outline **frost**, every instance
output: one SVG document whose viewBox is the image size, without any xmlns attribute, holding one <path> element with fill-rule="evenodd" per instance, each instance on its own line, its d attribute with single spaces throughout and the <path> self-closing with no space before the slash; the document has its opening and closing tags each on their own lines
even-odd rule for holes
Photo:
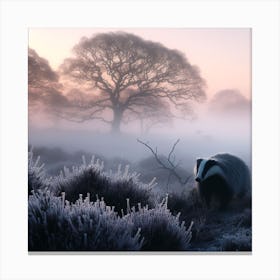
<svg viewBox="0 0 280 280">
<path fill-rule="evenodd" d="M 167 197 L 163 202 L 152 209 L 148 209 L 148 207 L 142 207 L 139 203 L 137 212 L 133 206 L 132 211 L 123 218 L 131 222 L 134 228 L 135 233 L 140 227 L 141 231 L 141 235 L 145 238 L 144 239 L 142 250 L 147 251 L 174 251 L 187 250 L 189 243 L 191 239 L 191 229 L 193 224 L 192 222 L 188 228 L 186 228 L 184 222 L 180 223 L 179 219 L 179 215 L 173 216 L 167 207 Z"/>
<path fill-rule="evenodd" d="M 34 161 L 34 157 L 32 149 L 28 152 L 28 194 L 30 195 L 33 189 L 35 192 L 36 190 L 41 189 L 48 188 L 49 184 L 49 180 L 46 177 L 44 169 L 44 164 L 40 164 L 40 156 L 38 156 Z"/>
<path fill-rule="evenodd" d="M 152 207 L 154 206 L 154 198 L 151 192 L 151 188 L 155 185 L 155 178 L 150 183 L 146 184 L 142 183 L 139 179 L 140 174 L 133 172 L 129 172 L 129 166 L 127 165 L 123 170 L 120 164 L 115 174 L 112 170 L 108 172 L 103 172 L 104 164 L 102 162 L 93 158 L 89 164 L 87 164 L 84 157 L 82 166 L 73 166 L 72 169 L 64 168 L 60 175 L 52 179 L 53 190 L 56 195 L 60 195 L 62 191 L 66 193 L 66 199 L 69 201 L 74 202 L 78 199 L 80 194 L 86 196 L 88 192 L 92 198 L 99 197 L 103 197 L 108 205 L 113 206 L 121 214 L 121 209 L 125 210 L 127 205 L 126 201 L 129 197 L 131 206 L 137 206 L 138 203 Z"/>
<path fill-rule="evenodd" d="M 121 218 L 113 211 L 111 207 L 107 206 L 103 200 L 98 200 L 95 202 L 90 202 L 89 197 L 81 198 L 74 204 L 65 203 L 64 197 L 55 197 L 48 191 L 39 191 L 33 194 L 29 197 L 28 212 L 28 221 L 29 251 L 109 251 L 140 250 L 142 243 L 139 232 L 133 233 L 133 226 L 131 222 Z"/>
<path fill-rule="evenodd" d="M 221 239 L 222 246 L 221 250 L 226 251 L 251 251 L 252 244 L 252 233 L 251 229 L 250 229 L 241 228 L 236 231 L 237 232 L 224 234 Z"/>
<path fill-rule="evenodd" d="M 28 226 L 29 251 L 137 251 L 141 250 L 148 251 L 176 251 L 187 250 L 191 239 L 192 222 L 188 228 L 179 219 L 180 214 L 174 217 L 167 206 L 167 197 L 159 205 L 150 189 L 155 185 L 155 178 L 148 184 L 142 183 L 139 179 L 140 173 L 130 172 L 128 164 L 123 168 L 120 164 L 115 174 L 113 171 L 105 172 L 103 162 L 93 157 L 88 164 L 83 156 L 81 166 L 74 166 L 70 169 L 65 167 L 58 177 L 46 178 L 44 174 L 43 166 L 39 164 L 39 159 L 34 162 L 32 152 L 29 159 L 29 174 L 36 174 L 30 180 L 29 184 L 37 185 L 30 190 L 31 194 L 28 201 Z"/>
</svg>

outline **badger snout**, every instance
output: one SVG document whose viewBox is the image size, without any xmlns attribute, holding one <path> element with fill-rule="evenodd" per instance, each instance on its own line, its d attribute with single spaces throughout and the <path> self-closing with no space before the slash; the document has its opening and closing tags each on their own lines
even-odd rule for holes
<svg viewBox="0 0 280 280">
<path fill-rule="evenodd" d="M 196 180 L 199 184 L 201 181 L 200 177 L 195 177 L 195 182 Z"/>
</svg>

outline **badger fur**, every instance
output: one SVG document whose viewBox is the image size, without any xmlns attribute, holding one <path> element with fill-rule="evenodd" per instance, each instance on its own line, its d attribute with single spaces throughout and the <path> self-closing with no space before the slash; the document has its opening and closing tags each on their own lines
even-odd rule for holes
<svg viewBox="0 0 280 280">
<path fill-rule="evenodd" d="M 199 158 L 197 159 L 194 172 L 199 192 L 202 199 L 205 200 L 207 206 L 210 207 L 212 200 L 215 198 L 219 205 L 220 209 L 225 209 L 233 198 L 244 196 L 251 188 L 251 180 L 249 168 L 247 166 L 240 158 L 229 154 L 218 154 L 207 159 Z"/>
</svg>

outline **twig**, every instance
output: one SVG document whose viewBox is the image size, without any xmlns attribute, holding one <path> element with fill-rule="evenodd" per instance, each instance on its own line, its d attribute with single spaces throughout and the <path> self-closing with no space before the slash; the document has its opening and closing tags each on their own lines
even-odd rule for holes
<svg viewBox="0 0 280 280">
<path fill-rule="evenodd" d="M 175 155 L 173 156 L 173 160 L 171 160 L 171 157 L 175 150 L 176 146 L 180 140 L 179 138 L 175 143 L 174 143 L 172 148 L 168 155 L 167 160 L 168 164 L 169 162 L 170 167 L 167 166 L 159 157 L 157 151 L 157 146 L 154 150 L 148 143 L 146 143 L 138 139 L 137 140 L 138 142 L 143 145 L 147 147 L 151 152 L 155 158 L 158 164 L 164 169 L 169 171 L 169 178 L 171 174 L 172 175 L 180 182 L 180 184 L 184 186 L 189 180 L 191 177 L 192 176 L 188 176 L 188 177 L 184 179 L 176 172 L 176 168 L 180 165 L 180 163 L 179 161 L 176 165 L 175 162 Z"/>
</svg>

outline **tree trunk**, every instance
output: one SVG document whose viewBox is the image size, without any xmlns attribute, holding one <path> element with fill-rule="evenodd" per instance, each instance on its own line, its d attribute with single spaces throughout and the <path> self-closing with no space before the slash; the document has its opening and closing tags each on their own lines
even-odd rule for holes
<svg viewBox="0 0 280 280">
<path fill-rule="evenodd" d="M 122 119 L 123 113 L 123 112 L 119 110 L 115 110 L 114 112 L 111 128 L 111 132 L 114 133 L 118 133 L 116 134 L 120 133 L 120 127 Z"/>
</svg>

